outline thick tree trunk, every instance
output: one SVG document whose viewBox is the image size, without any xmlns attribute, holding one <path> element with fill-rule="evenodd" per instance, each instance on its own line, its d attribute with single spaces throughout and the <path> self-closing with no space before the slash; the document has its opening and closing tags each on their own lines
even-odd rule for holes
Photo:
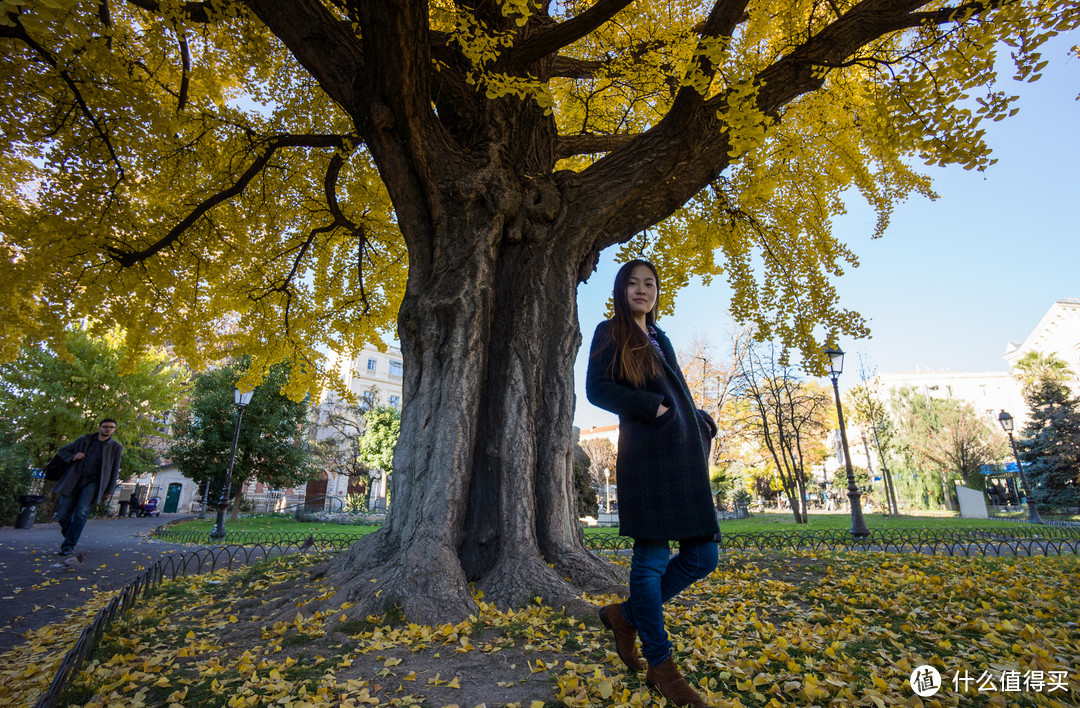
<svg viewBox="0 0 1080 708">
<path fill-rule="evenodd" d="M 795 519 L 797 524 L 804 524 L 808 523 L 808 502 L 806 496 L 806 490 L 805 483 L 802 477 L 801 470 L 798 474 L 796 485 L 799 507 Z"/>
<path fill-rule="evenodd" d="M 581 341 L 575 306 L 579 258 L 568 257 L 560 239 L 553 238 L 554 192 L 527 197 L 519 215 L 513 202 L 494 212 L 463 204 L 453 237 L 440 238 L 431 260 L 413 259 L 398 325 L 405 365 L 402 428 L 394 458 L 393 501 L 385 527 L 358 542 L 329 565 L 328 574 L 340 591 L 335 600 L 355 603 L 348 613 L 362 617 L 397 604 L 411 622 L 460 621 L 477 610 L 469 583 L 500 607 L 519 606 L 535 598 L 572 612 L 586 611 L 581 591 L 617 591 L 625 580 L 621 570 L 585 549 L 576 514 L 572 471 L 573 363 Z"/>
</svg>

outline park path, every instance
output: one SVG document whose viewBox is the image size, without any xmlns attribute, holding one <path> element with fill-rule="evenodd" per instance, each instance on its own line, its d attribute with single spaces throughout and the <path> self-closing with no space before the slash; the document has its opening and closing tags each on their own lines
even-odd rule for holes
<svg viewBox="0 0 1080 708">
<path fill-rule="evenodd" d="M 59 564 L 65 559 L 55 555 L 62 539 L 57 522 L 37 523 L 30 529 L 0 528 L 0 653 L 22 643 L 25 632 L 64 620 L 70 611 L 80 608 L 95 592 L 120 589 L 130 583 L 147 567 L 167 554 L 191 550 L 190 546 L 153 540 L 150 535 L 154 528 L 173 519 L 192 518 L 187 515 L 163 514 L 158 518 L 95 519 L 88 522 L 75 552 L 86 552 L 83 563 L 71 570 Z"/>
</svg>

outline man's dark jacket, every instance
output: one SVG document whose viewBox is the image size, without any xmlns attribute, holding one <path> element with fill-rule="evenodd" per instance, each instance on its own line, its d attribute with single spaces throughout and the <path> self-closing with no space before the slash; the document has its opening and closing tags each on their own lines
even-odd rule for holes
<svg viewBox="0 0 1080 708">
<path fill-rule="evenodd" d="M 719 531 L 710 488 L 707 460 L 708 441 L 717 433 L 715 423 L 707 413 L 696 408 L 667 335 L 655 327 L 657 341 L 667 361 L 660 361 L 661 373 L 636 389 L 614 377 L 615 348 L 610 336 L 611 320 L 598 324 L 593 338 L 586 379 L 586 396 L 594 405 L 619 415 L 619 438 L 616 468 L 618 491 L 620 534 L 637 539 L 669 540 L 713 537 Z M 662 416 L 656 416 L 660 403 L 670 407 Z"/>
<path fill-rule="evenodd" d="M 102 451 L 102 462 L 98 480 L 97 493 L 94 502 L 96 504 L 110 497 L 117 483 L 123 447 L 116 439 L 110 438 L 104 445 Z M 71 465 L 53 488 L 53 493 L 63 496 L 69 495 L 74 492 L 81 477 L 85 458 Z M 99 433 L 92 433 L 81 437 L 60 449 L 57 454 L 68 463 L 79 452 L 85 453 L 90 443 Z"/>
</svg>

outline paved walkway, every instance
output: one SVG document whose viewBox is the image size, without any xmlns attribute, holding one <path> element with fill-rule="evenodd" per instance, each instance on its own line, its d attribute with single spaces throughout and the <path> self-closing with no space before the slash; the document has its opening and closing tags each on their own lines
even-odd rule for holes
<svg viewBox="0 0 1080 708">
<path fill-rule="evenodd" d="M 190 517 L 186 515 L 164 514 L 158 518 L 96 519 L 87 523 L 76 551 L 86 553 L 83 564 L 70 569 L 59 564 L 65 559 L 55 555 L 62 539 L 57 522 L 37 523 L 29 529 L 0 528 L 0 653 L 23 642 L 23 633 L 64 619 L 68 612 L 78 608 L 95 592 L 122 588 L 138 576 L 142 570 L 166 554 L 191 550 L 191 546 L 151 540 L 149 536 L 154 528 L 170 520 Z"/>
</svg>

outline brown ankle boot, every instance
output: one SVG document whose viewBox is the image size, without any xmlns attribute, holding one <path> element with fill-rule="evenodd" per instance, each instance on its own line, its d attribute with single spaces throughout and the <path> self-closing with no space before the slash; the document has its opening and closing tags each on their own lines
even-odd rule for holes
<svg viewBox="0 0 1080 708">
<path fill-rule="evenodd" d="M 667 660 L 656 666 L 649 666 L 646 675 L 646 684 L 659 693 L 675 706 L 698 708 L 708 708 L 708 705 L 692 687 L 688 684 L 675 665 L 673 658 L 669 656 Z"/>
<path fill-rule="evenodd" d="M 619 603 L 603 607 L 599 612 L 599 616 L 604 626 L 612 631 L 614 635 L 616 651 L 620 657 L 631 670 L 640 671 L 643 667 L 636 645 L 637 630 L 624 619 Z"/>
</svg>

